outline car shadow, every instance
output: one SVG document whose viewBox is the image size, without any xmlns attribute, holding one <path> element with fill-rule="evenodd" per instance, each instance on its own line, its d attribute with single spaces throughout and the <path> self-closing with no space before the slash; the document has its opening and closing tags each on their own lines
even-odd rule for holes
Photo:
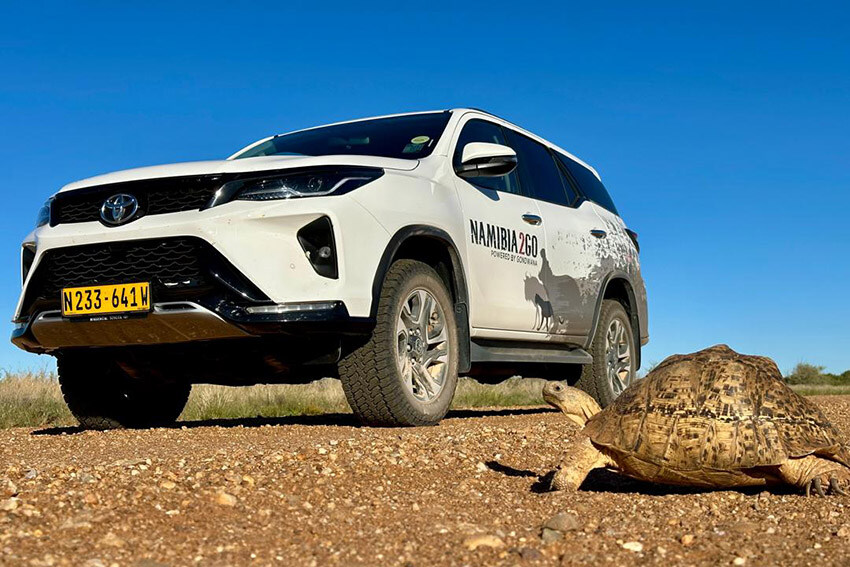
<svg viewBox="0 0 850 567">
<path fill-rule="evenodd" d="M 299 425 L 306 426 L 334 426 L 357 427 L 362 426 L 352 413 L 327 413 L 325 414 L 289 416 L 275 417 L 250 417 L 211 419 L 188 421 L 180 421 L 162 429 L 188 429 L 208 427 L 216 427 L 225 428 Z M 460 418 L 464 419 L 496 416 L 529 415 L 556 412 L 557 410 L 545 407 L 532 407 L 528 408 L 490 408 L 451 410 L 445 419 Z M 63 435 L 71 435 L 88 431 L 80 427 L 52 427 L 35 430 L 30 434 L 40 436 Z"/>
<path fill-rule="evenodd" d="M 560 413 L 560 410 L 546 406 L 533 406 L 535 407 L 512 408 L 493 408 L 471 409 L 450 410 L 445 419 L 458 418 L 467 418 L 521 415 L 530 415 L 550 413 Z"/>
<path fill-rule="evenodd" d="M 282 426 L 291 425 L 324 426 L 339 426 L 360 427 L 359 423 L 353 415 L 344 413 L 327 413 L 329 414 L 306 415 L 274 417 L 257 417 L 210 419 L 190 421 L 180 421 L 172 425 L 158 428 L 156 429 L 191 429 L 209 427 L 231 428 L 244 427 Z M 81 433 L 88 430 L 75 426 L 73 427 L 60 427 L 48 428 L 32 431 L 31 435 L 65 435 Z M 151 428 L 139 428 L 142 430 Z"/>
</svg>

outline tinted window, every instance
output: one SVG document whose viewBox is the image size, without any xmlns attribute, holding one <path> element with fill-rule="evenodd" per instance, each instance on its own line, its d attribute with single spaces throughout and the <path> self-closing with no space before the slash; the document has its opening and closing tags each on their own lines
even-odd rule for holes
<svg viewBox="0 0 850 567">
<path fill-rule="evenodd" d="M 335 155 L 362 155 L 409 159 L 418 159 L 430 155 L 448 123 L 450 112 L 439 112 L 359 121 L 317 128 L 275 137 L 240 154 L 236 158 L 278 155 L 299 155 L 312 156 Z"/>
<path fill-rule="evenodd" d="M 568 157 L 556 152 L 556 156 L 562 162 L 578 185 L 583 194 L 590 200 L 615 214 L 619 214 L 607 190 L 600 180 L 596 177 L 592 171 Z"/>
<path fill-rule="evenodd" d="M 482 120 L 474 119 L 465 124 L 458 139 L 453 160 L 453 164 L 456 169 L 461 164 L 463 148 L 467 144 L 473 142 L 485 142 L 503 145 L 507 145 L 504 137 L 503 130 L 499 125 Z M 466 181 L 476 186 L 488 189 L 513 193 L 519 193 L 519 185 L 516 175 L 516 170 L 507 175 L 498 177 L 484 177 L 466 178 Z"/>
<path fill-rule="evenodd" d="M 526 193 L 538 199 L 562 205 L 570 205 L 562 181 L 562 177 L 552 156 L 546 147 L 527 137 L 508 129 L 506 133 L 508 145 L 516 151 L 517 157 L 520 182 Z"/>
</svg>

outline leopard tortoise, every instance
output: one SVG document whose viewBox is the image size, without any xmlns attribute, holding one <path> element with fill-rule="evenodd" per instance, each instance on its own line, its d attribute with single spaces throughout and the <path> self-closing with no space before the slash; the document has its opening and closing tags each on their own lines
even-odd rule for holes
<svg viewBox="0 0 850 567">
<path fill-rule="evenodd" d="M 666 484 L 713 488 L 726 488 L 786 484 L 824 496 L 826 491 L 844 495 L 840 484 L 850 479 L 850 451 L 837 430 L 814 404 L 787 387 L 776 364 L 767 357 L 741 355 L 723 344 L 694 353 L 668 357 L 643 379 L 635 382 L 604 410 L 586 393 L 560 382 L 549 382 L 543 389 L 544 400 L 564 412 L 568 418 L 584 428 L 552 479 L 554 490 L 576 490 L 593 468 L 608 468 L 637 479 Z"/>
</svg>

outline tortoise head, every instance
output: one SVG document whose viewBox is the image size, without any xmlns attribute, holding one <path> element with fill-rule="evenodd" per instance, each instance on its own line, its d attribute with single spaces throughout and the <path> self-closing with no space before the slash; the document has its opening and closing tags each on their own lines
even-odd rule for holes
<svg viewBox="0 0 850 567">
<path fill-rule="evenodd" d="M 602 410 L 597 402 L 587 393 L 576 388 L 568 386 L 565 382 L 548 382 L 543 389 L 543 397 L 546 402 L 565 413 L 566 417 L 581 427 L 584 427 L 588 419 Z"/>
</svg>

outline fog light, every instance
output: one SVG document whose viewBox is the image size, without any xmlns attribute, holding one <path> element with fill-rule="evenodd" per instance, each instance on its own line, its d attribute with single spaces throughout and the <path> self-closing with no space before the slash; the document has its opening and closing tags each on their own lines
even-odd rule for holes
<svg viewBox="0 0 850 567">
<path fill-rule="evenodd" d="M 333 228 L 330 220 L 326 215 L 311 222 L 299 230 L 297 237 L 308 260 L 317 274 L 332 279 L 337 279 L 338 273 Z"/>
<path fill-rule="evenodd" d="M 247 312 L 254 314 L 280 314 L 296 312 L 300 312 L 323 311 L 332 310 L 337 306 L 337 302 L 306 302 L 302 303 L 289 303 L 265 306 L 256 306 L 248 307 Z"/>
</svg>

